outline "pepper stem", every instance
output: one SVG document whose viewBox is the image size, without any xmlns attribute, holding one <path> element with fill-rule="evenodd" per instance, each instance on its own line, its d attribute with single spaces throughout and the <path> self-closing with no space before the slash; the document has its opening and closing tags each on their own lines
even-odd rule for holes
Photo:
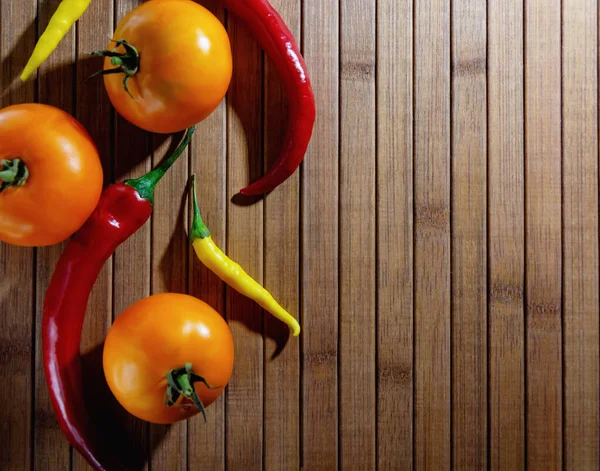
<svg viewBox="0 0 600 471">
<path fill-rule="evenodd" d="M 197 238 L 203 239 L 209 237 L 211 234 L 209 230 L 205 224 L 201 216 L 197 200 L 196 176 L 195 174 L 192 175 L 193 209 L 194 214 L 192 225 L 189 236 L 191 242 L 193 243 Z"/>
<path fill-rule="evenodd" d="M 177 160 L 191 141 L 195 128 L 193 125 L 191 128 L 187 129 L 184 138 L 176 150 L 170 156 L 154 169 L 143 176 L 136 179 L 131 179 L 124 181 L 125 184 L 134 188 L 139 194 L 143 198 L 147 200 L 153 205 L 154 203 L 154 192 L 156 184 L 158 183 L 168 170 Z"/>
<path fill-rule="evenodd" d="M 25 184 L 29 176 L 29 172 L 27 167 L 23 161 L 17 158 L 16 159 L 6 160 L 0 160 L 0 192 L 9 187 L 13 186 L 17 187 Z"/>
<path fill-rule="evenodd" d="M 128 81 L 139 71 L 140 63 L 140 54 L 136 48 L 125 40 L 111 40 L 117 44 L 112 50 L 102 50 L 91 52 L 90 55 L 97 56 L 110 57 L 111 63 L 116 68 L 105 70 L 101 70 L 91 75 L 86 81 L 98 76 L 121 73 L 125 74 L 123 81 L 123 87 L 130 97 L 134 98 L 130 92 L 128 86 Z M 125 49 L 125 53 L 116 52 L 116 50 L 120 45 Z"/>
<path fill-rule="evenodd" d="M 206 410 L 201 400 L 197 394 L 194 387 L 194 383 L 199 382 L 203 383 L 208 389 L 217 389 L 221 386 L 214 387 L 208 384 L 205 378 L 194 373 L 192 369 L 192 364 L 188 362 L 184 367 L 171 370 L 166 376 L 168 385 L 165 394 L 164 402 L 167 407 L 176 405 L 177 400 L 181 397 L 191 400 L 194 404 L 201 412 L 204 418 L 205 422 L 207 421 Z"/>
</svg>

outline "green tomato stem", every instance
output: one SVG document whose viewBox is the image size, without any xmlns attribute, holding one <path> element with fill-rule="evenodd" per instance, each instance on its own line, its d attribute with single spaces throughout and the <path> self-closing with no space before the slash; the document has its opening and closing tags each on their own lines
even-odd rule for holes
<svg viewBox="0 0 600 471">
<path fill-rule="evenodd" d="M 165 397 L 164 401 L 166 406 L 170 407 L 175 405 L 181 396 L 192 401 L 196 407 L 200 410 L 206 423 L 207 419 L 206 410 L 194 387 L 194 383 L 199 382 L 203 383 L 208 389 L 216 389 L 220 386 L 213 387 L 202 377 L 193 372 L 192 368 L 192 364 L 188 362 L 184 367 L 174 369 L 168 372 L 166 376 L 168 385 L 165 393 Z"/>
</svg>

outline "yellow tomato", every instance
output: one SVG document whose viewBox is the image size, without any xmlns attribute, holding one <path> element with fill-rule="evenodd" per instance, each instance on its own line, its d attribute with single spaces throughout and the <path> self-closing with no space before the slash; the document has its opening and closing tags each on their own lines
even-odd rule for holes
<svg viewBox="0 0 600 471">
<path fill-rule="evenodd" d="M 97 149 L 89 134 L 78 121 L 60 109 L 40 104 L 22 104 L 0 109 L 0 241 L 21 246 L 45 246 L 55 244 L 66 239 L 79 229 L 92 213 L 99 200 L 103 183 L 103 173 Z"/>
<path fill-rule="evenodd" d="M 223 99 L 231 81 L 232 65 L 230 42 L 226 31 L 221 23 L 209 10 L 189 0 L 151 0 L 137 7 L 124 17 L 115 31 L 110 48 L 114 48 L 118 41 L 125 41 L 135 49 L 121 45 L 115 51 L 128 55 L 123 58 L 106 57 L 104 71 L 121 67 L 122 73 L 104 75 L 105 86 L 111 101 L 121 115 L 136 126 L 155 133 L 174 133 L 195 125 L 209 116 Z M 123 82 L 127 76 L 127 91 Z"/>
<path fill-rule="evenodd" d="M 223 318 L 205 302 L 191 296 L 180 294 L 166 293 L 148 297 L 134 304 L 117 317 L 106 338 L 103 355 L 104 372 L 111 391 L 126 410 L 140 419 L 155 423 L 166 424 L 185 419 L 198 413 L 199 409 L 191 398 L 173 394 L 177 399 L 174 405 L 167 405 L 169 382 L 168 375 L 189 375 L 179 378 L 184 387 L 188 380 L 196 381 L 193 386 L 202 407 L 208 406 L 222 393 L 230 378 L 233 368 L 234 352 L 233 341 L 229 327 Z M 206 382 L 197 381 L 201 376 Z"/>
</svg>

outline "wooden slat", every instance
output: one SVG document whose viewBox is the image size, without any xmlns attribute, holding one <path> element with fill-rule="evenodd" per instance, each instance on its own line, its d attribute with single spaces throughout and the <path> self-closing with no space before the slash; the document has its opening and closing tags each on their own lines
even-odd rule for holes
<svg viewBox="0 0 600 471">
<path fill-rule="evenodd" d="M 598 225 L 598 86 L 597 59 L 598 8 L 597 2 L 590 0 L 564 0 L 563 7 L 563 134 L 564 142 L 563 173 L 564 295 L 564 461 L 566 469 L 600 469 L 599 442 L 600 417 L 599 368 Z"/>
<path fill-rule="evenodd" d="M 340 469 L 370 469 L 376 466 L 376 427 L 374 411 L 376 407 L 375 366 L 375 236 L 375 144 L 375 0 L 341 0 L 341 87 L 340 116 L 341 122 L 340 175 L 340 403 Z"/>
<path fill-rule="evenodd" d="M 228 97 L 228 174 L 227 196 L 228 200 L 227 254 L 244 268 L 250 276 L 262 283 L 263 273 L 263 201 L 243 198 L 232 203 L 231 198 L 243 187 L 260 177 L 263 165 L 262 152 L 262 52 L 239 19 L 230 15 L 228 19 L 228 29 L 233 51 L 234 74 Z M 235 344 L 235 361 L 234 372 L 227 391 L 226 454 L 226 469 L 262 470 L 263 465 L 263 342 L 261 334 L 263 329 L 263 311 L 256 303 L 227 287 L 226 309 Z"/>
<path fill-rule="evenodd" d="M 157 186 L 152 221 L 152 249 L 151 266 L 152 294 L 167 292 L 176 293 L 187 293 L 189 242 L 187 237 L 188 221 L 188 214 L 186 185 L 188 181 L 188 150 L 186 150 Z M 187 425 L 184 420 L 170 425 L 150 425 L 150 449 L 152 453 L 150 464 L 151 469 L 158 469 L 171 471 L 187 469 Z M 170 139 L 168 135 L 154 135 L 152 139 L 154 152 L 152 160 L 154 166 L 158 165 L 164 158 L 172 153 L 182 138 L 183 133 L 176 133 Z"/>
<path fill-rule="evenodd" d="M 417 0 L 415 11 L 415 95 L 414 109 L 415 129 L 414 157 L 415 241 L 414 251 L 415 331 L 415 467 L 440 470 L 450 468 L 451 447 L 450 442 L 451 394 L 450 373 L 450 148 L 450 2 L 446 0 Z"/>
<path fill-rule="evenodd" d="M 98 62 L 89 59 L 87 52 L 99 49 L 105 46 L 113 30 L 113 0 L 108 0 L 93 2 L 77 26 L 77 44 L 78 58 L 76 80 L 76 116 L 88 131 L 97 146 L 103 166 L 105 185 L 113 181 L 113 171 L 112 144 L 114 115 L 113 109 L 106 94 L 102 80 L 96 80 L 84 83 L 85 79 L 98 70 Z M 81 347 L 84 362 L 85 382 L 89 387 L 84 389 L 90 408 L 91 421 L 105 419 L 105 411 L 95 410 L 91 405 L 101 391 L 97 387 L 97 375 L 102 375 L 102 345 L 112 318 L 112 286 L 113 262 L 112 257 L 106 263 L 95 284 L 90 297 L 84 325 Z M 90 469 L 87 463 L 78 452 L 73 451 L 72 465 L 75 470 Z"/>
<path fill-rule="evenodd" d="M 113 314 L 115 318 L 128 307 L 150 295 L 151 265 L 151 225 L 149 221 L 118 248 L 114 256 L 114 310 Z M 115 181 L 122 181 L 128 178 L 137 178 L 151 169 L 151 135 L 130 123 L 115 112 L 115 161 L 114 165 Z M 147 462 L 150 458 L 149 441 L 149 424 L 133 416 L 120 407 L 114 412 L 118 417 L 119 426 L 126 430 L 126 435 L 130 440 L 132 452 L 139 456 L 141 469 L 148 469 Z M 130 11 L 140 3 L 136 0 L 115 0 L 115 16 L 117 23 Z M 109 47 L 108 41 L 106 40 L 102 47 Z"/>
<path fill-rule="evenodd" d="M 56 264 L 67 242 L 48 247 L 37 248 L 36 267 L 36 340 L 35 359 L 36 363 L 34 417 L 34 468 L 39 469 L 61 469 L 68 470 L 70 465 L 70 453 L 69 444 L 62 434 L 51 405 L 43 368 L 41 332 L 44 298 Z M 71 114 L 75 113 L 74 87 L 75 83 L 75 48 L 76 28 L 71 28 L 57 49 L 39 69 L 38 94 L 38 102 L 57 107 Z M 53 0 L 40 4 L 39 29 L 45 28 L 61 0 Z"/>
<path fill-rule="evenodd" d="M 527 465 L 533 469 L 559 469 L 562 464 L 562 397 L 561 376 L 562 372 L 561 333 L 561 84 L 561 34 L 561 18 L 560 3 L 551 0 L 535 1 L 528 0 L 526 4 L 525 44 L 526 166 L 526 271 L 527 333 L 526 353 L 527 389 Z"/>
<path fill-rule="evenodd" d="M 34 302 L 34 250 L 0 243 L 0 368 L 6 380 L 0 388 L 0 399 L 3 405 L 2 419 L 0 423 L 0 468 L 10 470 L 27 469 L 31 466 L 32 426 L 32 396 L 34 380 L 32 373 L 34 349 L 32 336 L 35 326 L 33 314 Z M 35 80 L 20 85 L 18 78 L 34 46 L 36 38 L 36 1 L 28 0 L 15 9 L 9 2 L 0 2 L 0 56 L 2 63 L 0 78 L 0 107 L 26 102 L 33 102 L 35 97 Z"/>
<path fill-rule="evenodd" d="M 525 469 L 524 363 L 524 308 L 523 304 L 524 282 L 524 125 L 523 78 L 523 2 L 519 0 L 488 2 L 488 92 L 489 180 L 489 375 L 490 467 L 495 470 Z"/>
<path fill-rule="evenodd" d="M 487 465 L 487 238 L 486 232 L 487 188 L 486 63 L 486 0 L 469 0 L 452 3 L 452 232 L 452 428 L 453 466 L 457 469 L 485 469 Z"/>
<path fill-rule="evenodd" d="M 412 469 L 413 433 L 413 28 L 413 3 L 409 1 L 399 3 L 393 0 L 379 0 L 377 6 L 377 205 L 378 238 L 377 279 L 377 356 L 378 404 L 377 408 L 378 468 L 384 470 Z"/>
<path fill-rule="evenodd" d="M 213 240 L 219 247 L 226 248 L 226 104 L 224 100 L 213 114 L 197 126 L 191 149 L 191 172 L 196 174 L 198 186 L 198 199 L 204 221 L 211 231 Z M 207 424 L 199 416 L 188 422 L 188 451 L 189 469 L 201 468 L 212 471 L 223 470 L 225 465 L 225 392 L 207 410 Z M 225 317 L 225 290 L 224 283 L 200 262 L 190 243 L 189 286 L 189 294 L 206 302 Z M 223 22 L 224 10 L 214 8 L 210 10 Z"/>
<path fill-rule="evenodd" d="M 289 338 L 289 328 L 266 312 L 265 323 L 265 350 L 264 457 L 264 470 L 300 469 L 299 437 L 300 433 L 300 348 L 300 339 L 290 337 L 287 344 L 283 343 Z M 265 198 L 264 269 L 264 285 L 293 316 L 298 317 L 300 293 L 299 266 L 300 233 L 299 228 L 299 170 L 292 177 Z M 265 167 L 270 168 L 275 162 L 282 148 L 286 133 L 287 100 L 275 68 L 267 59 L 265 63 L 264 111 Z M 275 0 L 271 4 L 280 13 L 300 45 L 301 1 Z"/>
<path fill-rule="evenodd" d="M 302 189 L 302 329 L 303 368 L 302 385 L 302 462 L 304 469 L 319 470 L 337 469 L 338 449 L 338 286 L 338 248 L 338 164 L 339 40 L 339 5 L 337 0 L 323 0 L 318 2 L 303 2 L 304 11 L 303 34 L 304 54 L 311 76 L 318 110 L 313 136 L 303 165 L 301 185 Z"/>
</svg>

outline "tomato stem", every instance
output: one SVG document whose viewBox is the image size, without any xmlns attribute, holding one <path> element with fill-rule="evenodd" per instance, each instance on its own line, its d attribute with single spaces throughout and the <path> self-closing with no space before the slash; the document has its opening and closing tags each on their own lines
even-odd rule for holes
<svg viewBox="0 0 600 471">
<path fill-rule="evenodd" d="M 29 172 L 27 167 L 23 161 L 17 158 L 16 159 L 6 160 L 0 160 L 0 192 L 9 187 L 14 186 L 23 186 L 26 182 L 29 176 Z"/>
<path fill-rule="evenodd" d="M 88 80 L 98 76 L 122 73 L 125 75 L 123 81 L 123 87 L 130 97 L 135 99 L 129 90 L 128 85 L 129 79 L 138 73 L 140 65 L 140 54 L 136 48 L 123 39 L 118 40 L 111 40 L 117 44 L 112 50 L 101 50 L 92 52 L 89 54 L 95 56 L 110 57 L 111 64 L 116 68 L 105 70 L 101 70 L 91 75 Z M 125 49 L 125 53 L 116 52 L 116 50 L 120 45 Z"/>
<path fill-rule="evenodd" d="M 168 385 L 165 393 L 165 397 L 164 401 L 166 406 L 170 407 L 176 405 L 178 399 L 181 397 L 191 400 L 194 404 L 201 412 L 204 418 L 205 422 L 207 421 L 206 410 L 194 387 L 194 383 L 199 382 L 203 383 L 208 389 L 216 389 L 221 386 L 214 387 L 209 384 L 206 379 L 193 372 L 192 368 L 192 364 L 188 362 L 184 367 L 171 370 L 166 376 Z"/>
</svg>

